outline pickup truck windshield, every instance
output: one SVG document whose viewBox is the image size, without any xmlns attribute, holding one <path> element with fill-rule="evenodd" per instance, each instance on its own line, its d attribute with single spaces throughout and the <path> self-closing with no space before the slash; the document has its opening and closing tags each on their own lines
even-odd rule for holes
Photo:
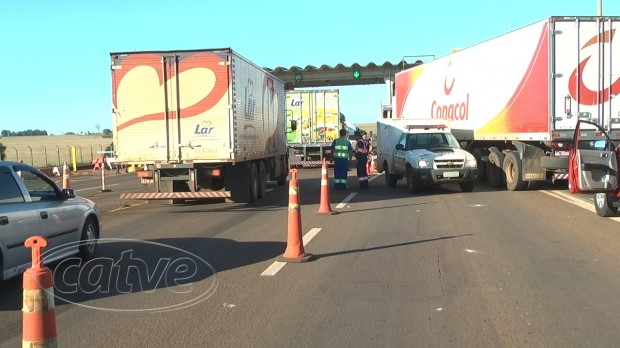
<svg viewBox="0 0 620 348">
<path fill-rule="evenodd" d="M 404 148 L 408 150 L 433 148 L 440 147 L 456 148 L 460 148 L 459 144 L 455 137 L 450 133 L 422 133 L 418 134 L 408 134 L 407 137 L 400 141 L 405 140 Z"/>
</svg>

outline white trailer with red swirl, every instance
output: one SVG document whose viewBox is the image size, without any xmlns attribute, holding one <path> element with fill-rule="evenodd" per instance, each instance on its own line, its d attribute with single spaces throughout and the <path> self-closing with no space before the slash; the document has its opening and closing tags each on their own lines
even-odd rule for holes
<svg viewBox="0 0 620 348">
<path fill-rule="evenodd" d="M 145 166 L 149 169 L 138 173 L 152 181 L 152 191 L 145 193 L 127 193 L 120 197 L 126 199 L 169 200 L 173 203 L 185 200 L 213 198 L 227 198 L 237 202 L 253 202 L 265 194 L 268 179 L 283 185 L 288 174 L 288 164 L 286 136 L 285 82 L 241 56 L 229 48 L 218 49 L 130 52 L 111 53 L 111 71 L 113 114 L 113 146 L 118 161 L 135 164 L 141 169 Z"/>
<path fill-rule="evenodd" d="M 620 141 L 620 16 L 573 17 L 551 17 L 431 61 L 416 66 L 396 74 L 394 85 L 389 87 L 393 93 L 392 105 L 384 110 L 382 118 L 425 118 L 450 120 L 453 133 L 478 160 L 478 179 L 488 180 L 490 185 L 515 190 L 526 189 L 530 183 L 542 180 L 568 179 L 568 154 L 573 145 L 573 135 L 578 120 L 588 120 L 601 126 L 615 143 Z M 593 131 L 579 138 L 583 141 L 599 140 Z"/>
</svg>

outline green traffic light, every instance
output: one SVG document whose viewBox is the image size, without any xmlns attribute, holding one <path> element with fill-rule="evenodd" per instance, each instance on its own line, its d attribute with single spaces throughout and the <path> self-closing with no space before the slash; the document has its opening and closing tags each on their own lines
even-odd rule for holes
<svg viewBox="0 0 620 348">
<path fill-rule="evenodd" d="M 353 78 L 355 79 L 359 79 L 361 77 L 361 73 L 360 70 L 354 70 L 353 73 Z"/>
</svg>

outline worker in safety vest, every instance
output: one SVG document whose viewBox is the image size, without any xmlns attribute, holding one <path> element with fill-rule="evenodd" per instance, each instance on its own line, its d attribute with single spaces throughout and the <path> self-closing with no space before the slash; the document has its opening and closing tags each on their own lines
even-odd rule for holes
<svg viewBox="0 0 620 348">
<path fill-rule="evenodd" d="M 334 159 L 334 184 L 333 188 L 336 190 L 340 189 L 345 190 L 347 189 L 347 178 L 349 162 L 349 156 L 353 149 L 351 144 L 347 137 L 346 129 L 341 129 L 339 132 L 339 137 L 332 142 L 331 147 Z"/>
<path fill-rule="evenodd" d="M 360 132 L 356 132 L 357 143 L 355 155 L 357 162 L 357 173 L 358 181 L 360 188 L 365 189 L 369 188 L 368 173 L 367 168 L 369 145 L 362 136 Z"/>
</svg>

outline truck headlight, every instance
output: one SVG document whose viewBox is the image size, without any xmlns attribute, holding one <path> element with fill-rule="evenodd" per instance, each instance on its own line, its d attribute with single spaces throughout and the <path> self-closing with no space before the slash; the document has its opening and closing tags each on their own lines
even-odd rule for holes
<svg viewBox="0 0 620 348">
<path fill-rule="evenodd" d="M 418 164 L 419 168 L 426 168 L 430 166 L 430 163 L 428 161 L 424 160 L 420 160 L 419 162 L 418 160 Z"/>
<path fill-rule="evenodd" d="M 468 168 L 475 168 L 477 167 L 477 163 L 476 159 L 473 155 L 469 154 L 466 157 L 465 167 Z"/>
</svg>

